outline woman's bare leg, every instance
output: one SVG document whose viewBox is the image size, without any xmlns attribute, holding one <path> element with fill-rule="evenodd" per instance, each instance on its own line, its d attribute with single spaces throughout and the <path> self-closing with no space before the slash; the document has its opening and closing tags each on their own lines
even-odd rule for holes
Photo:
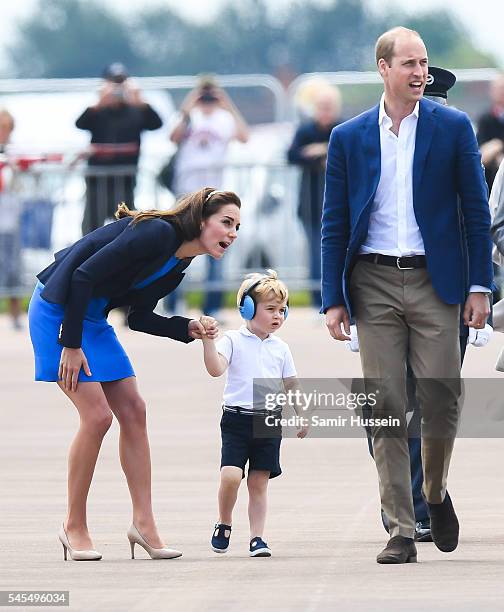
<svg viewBox="0 0 504 612">
<path fill-rule="evenodd" d="M 100 383 L 87 382 L 79 384 L 75 392 L 63 390 L 62 384 L 58 382 L 59 386 L 77 408 L 80 418 L 80 424 L 79 429 L 71 445 L 68 460 L 68 512 L 64 525 L 72 548 L 79 550 L 92 549 L 93 545 L 88 531 L 86 507 L 88 494 L 96 463 L 102 441 L 112 422 L 113 417 Z"/>
<path fill-rule="evenodd" d="M 121 464 L 126 477 L 133 505 L 133 521 L 138 530 L 152 547 L 159 548 L 165 546 L 158 533 L 152 509 L 151 484 L 151 466 L 150 451 L 146 423 L 146 410 L 145 403 L 139 394 L 135 376 L 117 381 L 101 383 L 109 406 L 120 423 L 120 433 L 119 448 Z"/>
</svg>

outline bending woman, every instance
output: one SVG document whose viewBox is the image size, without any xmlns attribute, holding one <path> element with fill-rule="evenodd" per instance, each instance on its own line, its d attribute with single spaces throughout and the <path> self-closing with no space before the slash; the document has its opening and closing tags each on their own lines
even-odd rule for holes
<svg viewBox="0 0 504 612">
<path fill-rule="evenodd" d="M 30 331 L 35 357 L 35 380 L 54 381 L 74 404 L 80 416 L 80 425 L 69 452 L 68 481 L 68 513 L 59 535 L 66 560 L 68 551 L 73 560 L 98 560 L 102 555 L 95 551 L 87 527 L 86 504 L 94 469 L 102 441 L 115 415 L 120 425 L 120 458 L 133 503 L 133 522 L 128 532 L 133 558 L 135 543 L 141 545 L 152 558 L 172 558 L 182 554 L 165 547 L 157 531 L 151 504 L 151 468 L 144 402 L 139 394 L 132 366 L 112 327 L 107 322 L 108 311 L 118 306 L 129 305 L 128 324 L 131 329 L 188 343 L 203 336 L 204 329 L 199 321 L 176 316 L 168 318 L 153 313 L 158 301 L 175 289 L 184 276 L 183 271 L 195 256 L 207 254 L 219 260 L 236 238 L 240 219 L 240 200 L 235 193 L 205 188 L 182 199 L 176 208 L 169 211 L 132 212 L 123 203 L 117 208 L 117 221 L 93 231 L 71 246 L 55 254 L 55 262 L 36 276 L 39 280 L 31 300 L 29 310 Z M 211 337 L 217 337 L 217 323 L 206 333 Z"/>
</svg>

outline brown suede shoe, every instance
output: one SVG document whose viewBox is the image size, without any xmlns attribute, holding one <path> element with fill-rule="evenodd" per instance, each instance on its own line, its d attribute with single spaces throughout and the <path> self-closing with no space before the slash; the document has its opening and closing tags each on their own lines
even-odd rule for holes
<svg viewBox="0 0 504 612">
<path fill-rule="evenodd" d="M 450 496 L 446 490 L 444 501 L 440 504 L 435 504 L 427 503 L 431 520 L 431 533 L 433 541 L 437 548 L 443 552 L 451 552 L 457 548 L 459 536 L 459 524 Z"/>
<path fill-rule="evenodd" d="M 379 553 L 377 557 L 377 563 L 382 564 L 391 564 L 412 563 L 417 562 L 417 552 L 415 544 L 412 538 L 407 538 L 399 535 L 391 538 L 382 552 Z"/>
</svg>

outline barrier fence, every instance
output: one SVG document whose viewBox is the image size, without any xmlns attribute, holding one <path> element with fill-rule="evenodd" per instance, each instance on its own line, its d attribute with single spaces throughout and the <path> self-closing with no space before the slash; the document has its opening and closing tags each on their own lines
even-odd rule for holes
<svg viewBox="0 0 504 612">
<path fill-rule="evenodd" d="M 140 164 L 140 168 L 87 166 L 73 150 L 64 154 L 39 155 L 0 155 L 0 297 L 28 295 L 33 285 L 35 273 L 50 262 L 55 251 L 76 241 L 81 235 L 83 224 L 86 231 L 110 218 L 118 200 L 134 201 L 138 208 L 170 208 L 175 198 L 157 182 L 157 165 Z M 223 260 L 222 269 L 217 278 L 206 275 L 204 262 L 200 258 L 191 265 L 183 289 L 219 290 L 234 289 L 245 272 L 270 267 L 276 268 L 292 289 L 318 290 L 319 282 L 310 280 L 309 261 L 313 261 L 313 241 L 307 228 L 319 222 L 301 224 L 297 214 L 300 171 L 282 162 L 288 142 L 276 143 L 274 129 L 267 140 L 249 156 L 261 162 L 228 163 L 224 168 L 224 186 L 238 193 L 243 200 L 241 236 Z M 343 95 L 343 117 L 348 118 L 375 103 L 381 88 L 379 76 L 373 71 L 302 74 L 286 89 L 271 75 L 224 75 L 218 77 L 221 85 L 229 90 L 250 120 L 265 124 L 266 128 L 292 126 L 300 114 L 296 96 L 302 87 L 322 79 L 340 87 Z M 0 79 L 0 93 L 14 110 L 18 96 L 95 91 L 101 83 L 101 79 Z M 498 73 L 493 69 L 454 70 L 459 82 L 450 95 L 451 103 L 466 111 L 474 119 L 487 103 L 488 86 Z M 174 76 L 170 77 L 144 77 L 136 79 L 138 86 L 147 92 L 159 91 L 173 97 L 173 102 L 197 83 L 196 76 Z M 273 141 L 274 155 L 263 155 Z"/>
<path fill-rule="evenodd" d="M 83 220 L 86 232 L 111 220 L 119 202 L 124 200 L 130 207 L 134 201 L 137 209 L 170 209 L 175 201 L 174 196 L 160 184 L 157 173 L 145 167 L 114 166 L 100 167 L 65 161 L 71 156 L 61 156 L 9 159 L 5 156 L 0 164 L 2 180 L 0 195 L 0 297 L 29 295 L 35 283 L 35 274 L 52 261 L 54 252 L 76 241 L 82 236 Z M 235 191 L 242 199 L 241 226 L 238 239 L 221 261 L 222 269 L 216 278 L 207 278 L 204 258 L 197 258 L 190 267 L 184 285 L 184 291 L 198 290 L 209 291 L 235 290 L 245 273 L 272 267 L 295 289 L 317 289 L 319 283 L 310 281 L 308 269 L 308 239 L 297 214 L 300 170 L 282 163 L 244 163 L 211 168 L 223 172 L 223 188 Z"/>
</svg>

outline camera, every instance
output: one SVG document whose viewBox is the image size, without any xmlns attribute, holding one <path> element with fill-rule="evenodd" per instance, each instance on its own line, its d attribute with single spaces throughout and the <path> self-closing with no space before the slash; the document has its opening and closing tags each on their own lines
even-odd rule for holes
<svg viewBox="0 0 504 612">
<path fill-rule="evenodd" d="M 200 94 L 198 98 L 198 101 L 209 104 L 219 100 L 215 94 L 215 88 L 211 85 L 203 85 L 200 90 Z"/>
<path fill-rule="evenodd" d="M 118 84 L 113 87 L 113 88 L 111 92 L 112 97 L 116 100 L 122 102 L 126 100 L 126 93 L 124 88 L 122 84 Z"/>
</svg>

